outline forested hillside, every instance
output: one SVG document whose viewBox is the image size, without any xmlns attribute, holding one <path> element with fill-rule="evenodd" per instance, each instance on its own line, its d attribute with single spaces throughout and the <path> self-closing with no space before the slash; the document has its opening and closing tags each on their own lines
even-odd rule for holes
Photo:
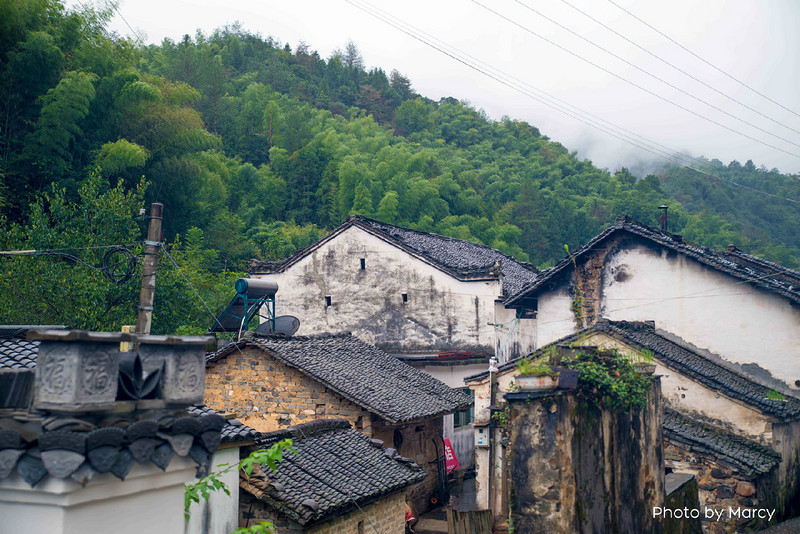
<svg viewBox="0 0 800 534">
<path fill-rule="evenodd" d="M 330 58 L 323 58 L 303 42 L 294 47 L 231 25 L 215 32 L 142 48 L 105 31 L 106 12 L 67 12 L 56 0 L 0 0 L 0 202 L 3 250 L 63 249 L 87 264 L 98 265 L 107 249 L 92 247 L 140 241 L 145 234 L 137 210 L 154 199 L 164 203 L 167 250 L 215 312 L 230 293 L 230 282 L 251 258 L 277 259 L 313 242 L 354 212 L 387 222 L 482 242 L 542 267 L 562 258 L 565 244 L 577 248 L 622 212 L 649 224 L 656 224 L 659 204 L 670 205 L 670 229 L 717 249 L 731 243 L 791 267 L 800 267 L 800 215 L 795 204 L 730 185 L 734 183 L 800 200 L 799 179 L 747 164 L 704 162 L 717 179 L 680 167 L 638 179 L 625 170 L 601 170 L 540 133 L 535 126 L 506 117 L 495 120 L 454 96 L 435 102 L 415 93 L 411 80 L 396 71 L 366 68 L 355 44 L 347 43 Z M 114 286 L 99 273 L 63 256 L 41 255 L 0 259 L 0 322 L 66 323 L 83 328 L 116 329 L 132 321 L 137 279 Z M 161 259 L 154 332 L 198 331 L 211 319 L 173 263 Z"/>
</svg>

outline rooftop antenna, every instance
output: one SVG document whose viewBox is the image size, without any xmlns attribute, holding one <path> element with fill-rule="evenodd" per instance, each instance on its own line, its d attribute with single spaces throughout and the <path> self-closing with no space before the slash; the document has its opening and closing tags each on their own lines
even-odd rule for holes
<svg viewBox="0 0 800 534">
<path fill-rule="evenodd" d="M 667 230 L 667 220 L 668 222 L 667 214 L 668 206 L 666 205 L 662 205 L 657 208 L 662 211 L 660 218 L 660 226 L 662 231 L 666 232 Z"/>
</svg>

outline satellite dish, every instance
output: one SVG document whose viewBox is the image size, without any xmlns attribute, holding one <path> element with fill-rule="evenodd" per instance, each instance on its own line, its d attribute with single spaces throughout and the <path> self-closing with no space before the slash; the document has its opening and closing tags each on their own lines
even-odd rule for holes
<svg viewBox="0 0 800 534">
<path fill-rule="evenodd" d="M 268 320 L 260 324 L 255 330 L 256 333 L 265 334 L 281 334 L 289 337 L 295 334 L 299 328 L 300 322 L 298 318 L 288 315 L 275 317 L 275 330 L 272 329 L 272 321 Z"/>
</svg>

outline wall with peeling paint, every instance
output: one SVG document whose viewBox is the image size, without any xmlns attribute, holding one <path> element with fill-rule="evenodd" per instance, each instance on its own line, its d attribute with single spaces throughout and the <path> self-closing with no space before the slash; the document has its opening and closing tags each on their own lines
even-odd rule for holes
<svg viewBox="0 0 800 534">
<path fill-rule="evenodd" d="M 351 227 L 318 248 L 282 273 L 258 276 L 278 282 L 276 313 L 294 315 L 301 320 L 299 335 L 348 330 L 361 339 L 391 353 L 432 353 L 454 350 L 470 351 L 493 355 L 497 336 L 494 328 L 486 323 L 494 322 L 495 302 L 501 291 L 499 280 L 473 281 L 465 282 L 457 280 L 432 265 L 356 227 Z M 325 301 L 330 296 L 330 307 Z"/>
<path fill-rule="evenodd" d="M 504 464 L 508 488 L 508 508 L 515 531 L 537 534 L 584 532 L 661 532 L 661 526 L 652 517 L 652 508 L 664 504 L 664 465 L 662 444 L 660 395 L 658 381 L 654 381 L 645 409 L 616 412 L 579 402 L 573 393 L 509 401 L 511 408 L 506 430 L 509 438 Z"/>
</svg>

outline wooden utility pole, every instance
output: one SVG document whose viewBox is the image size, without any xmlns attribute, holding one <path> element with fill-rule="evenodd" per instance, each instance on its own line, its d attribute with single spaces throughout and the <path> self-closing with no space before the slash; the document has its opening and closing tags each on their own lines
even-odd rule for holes
<svg viewBox="0 0 800 534">
<path fill-rule="evenodd" d="M 142 278 L 139 302 L 136 328 L 135 332 L 141 334 L 149 334 L 151 327 L 157 267 L 161 244 L 161 236 L 163 204 L 155 202 L 151 204 L 147 239 L 145 243 L 145 255 L 142 272 Z"/>
</svg>

